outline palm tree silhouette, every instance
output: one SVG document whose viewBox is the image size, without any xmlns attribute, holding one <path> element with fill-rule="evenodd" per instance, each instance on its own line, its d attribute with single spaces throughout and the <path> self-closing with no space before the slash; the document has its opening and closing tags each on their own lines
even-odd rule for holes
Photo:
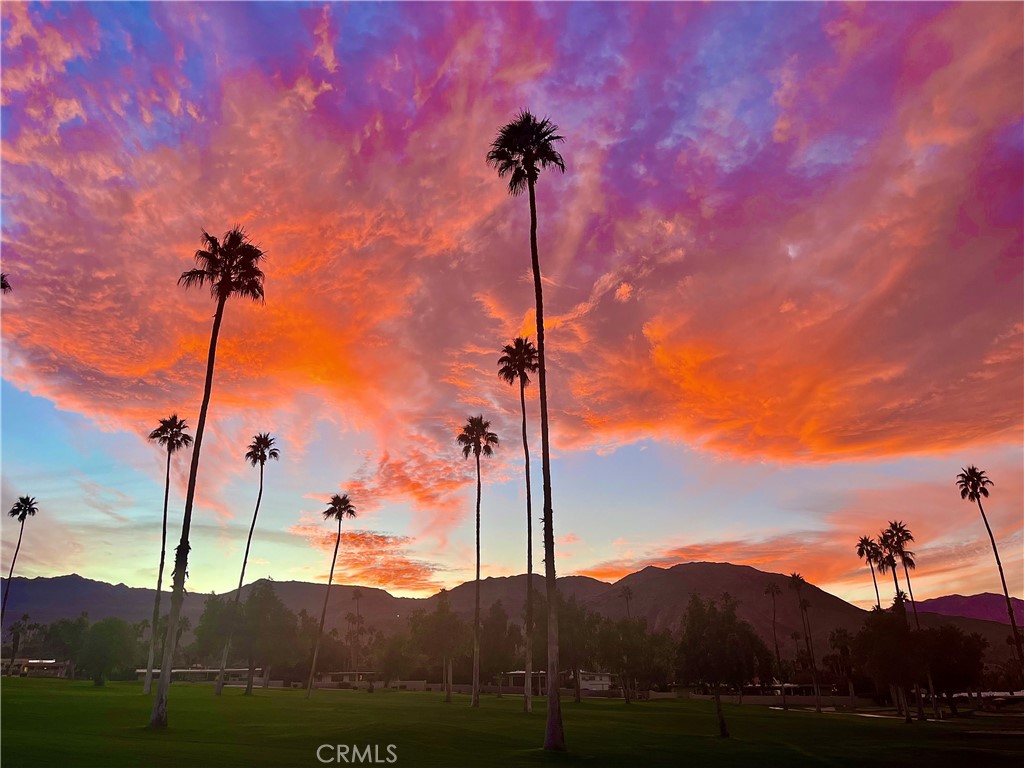
<svg viewBox="0 0 1024 768">
<path fill-rule="evenodd" d="M 913 594 L 909 573 L 909 569 L 916 569 L 915 553 L 907 548 L 908 544 L 913 542 L 914 538 L 911 532 L 902 521 L 890 521 L 887 530 L 889 541 L 889 545 L 892 549 L 893 555 L 904 566 L 905 578 L 908 589 L 909 597 L 913 610 L 916 628 L 920 631 L 920 625 Z"/>
<path fill-rule="evenodd" d="M 6 273 L 0 273 L 0 290 L 3 294 L 7 294 L 11 292 L 12 288 L 9 282 L 8 277 Z"/>
<path fill-rule="evenodd" d="M 880 532 L 878 539 L 879 551 L 879 555 L 876 563 L 880 573 L 891 572 L 894 580 L 894 592 L 898 595 L 901 591 L 898 584 L 897 571 L 897 556 L 896 543 L 893 539 L 893 533 L 886 529 Z"/>
<path fill-rule="evenodd" d="M 259 466 L 260 474 L 259 491 L 250 528 L 248 534 L 239 581 L 232 608 L 228 615 L 229 625 L 217 681 L 215 687 L 215 695 L 220 696 L 225 682 L 225 671 L 235 623 L 237 619 L 238 609 L 243 581 L 252 539 L 262 497 L 264 482 L 264 466 L 269 459 L 278 460 L 280 455 L 279 449 L 274 447 L 275 439 L 268 433 L 259 433 L 253 437 L 244 458 L 254 467 Z M 247 692 L 252 690 L 248 687 Z"/>
<path fill-rule="evenodd" d="M 857 543 L 856 550 L 858 557 L 866 561 L 869 565 L 876 594 L 876 605 L 880 609 L 880 598 L 874 566 L 877 561 L 880 554 L 877 542 L 869 536 L 861 536 Z"/>
<path fill-rule="evenodd" d="M 625 600 L 626 606 L 627 618 L 631 620 L 630 603 L 634 593 L 629 586 L 623 586 L 620 591 L 620 596 Z"/>
<path fill-rule="evenodd" d="M 159 617 L 166 549 L 167 523 L 171 458 L 174 453 L 192 445 L 193 438 L 184 432 L 189 428 L 184 420 L 178 419 L 176 413 L 167 418 L 159 420 L 159 426 L 149 434 L 148 439 L 166 447 L 167 455 L 160 554 L 158 576 L 151 627 L 148 657 L 143 693 L 147 695 L 151 692 L 156 643 L 156 628 Z"/>
<path fill-rule="evenodd" d="M 961 498 L 977 504 L 990 539 L 996 561 L 1007 606 L 1008 615 L 1010 620 L 1020 668 L 1024 671 L 1024 648 L 1016 622 L 1006 583 L 1004 574 L 995 539 L 981 502 L 982 497 L 989 498 L 988 486 L 994 486 L 994 482 L 987 477 L 985 472 L 972 465 L 958 473 L 956 483 L 960 491 Z"/>
<path fill-rule="evenodd" d="M 536 186 L 541 170 L 555 168 L 565 172 L 564 160 L 553 146 L 565 139 L 557 134 L 558 128 L 546 118 L 539 120 L 527 110 L 522 110 L 515 119 L 500 129 L 487 155 L 487 163 L 497 170 L 499 178 L 509 177 L 508 187 L 510 195 L 517 196 L 525 190 L 529 193 L 531 223 L 530 237 L 536 311 L 539 398 L 540 402 L 542 466 L 544 505 L 544 542 L 548 621 L 547 718 L 544 743 L 545 750 L 565 751 L 565 739 L 559 697 L 559 678 L 557 598 L 552 505 L 543 312 L 542 281 L 537 243 L 537 225 Z"/>
<path fill-rule="evenodd" d="M 211 396 L 217 344 L 226 301 L 235 295 L 260 303 L 264 301 L 264 275 L 259 263 L 265 258 L 262 250 L 252 243 L 244 231 L 237 226 L 224 235 L 222 242 L 204 230 L 201 239 L 202 247 L 193 255 L 198 267 L 182 273 L 177 283 L 187 288 L 208 285 L 212 296 L 217 301 L 210 342 L 204 390 L 195 436 L 182 524 L 181 538 L 176 550 L 170 613 L 158 687 L 150 719 L 150 727 L 167 727 L 167 702 L 175 643 L 174 629 L 177 625 L 183 599 L 189 549 L 189 537 L 201 448 Z"/>
<path fill-rule="evenodd" d="M 532 497 L 525 394 L 525 387 L 530 383 L 529 374 L 537 371 L 538 365 L 536 348 L 528 338 L 516 337 L 512 343 L 504 346 L 502 355 L 498 360 L 498 376 L 511 385 L 518 381 L 520 388 L 522 419 L 522 433 L 524 453 L 526 490 L 527 546 L 526 630 L 524 644 L 524 711 L 528 713 L 532 712 L 532 699 L 533 623 L 532 538 Z"/>
<path fill-rule="evenodd" d="M 782 702 L 784 710 L 788 709 L 786 699 L 786 695 L 781 654 L 776 631 L 776 598 L 783 592 L 776 582 L 772 581 L 767 584 L 764 590 L 764 594 L 770 596 L 772 604 L 772 619 L 773 637 L 779 670 L 780 682 L 782 685 Z"/>
<path fill-rule="evenodd" d="M 799 573 L 795 572 L 790 576 L 789 587 L 797 594 L 807 652 L 811 667 L 812 679 L 816 701 L 816 712 L 821 713 L 820 691 L 815 660 L 809 615 L 808 610 L 811 603 L 803 597 L 802 591 L 807 582 Z"/>
<path fill-rule="evenodd" d="M 18 519 L 20 525 L 19 536 L 9 573 L 0 610 L 0 625 L 2 625 L 3 616 L 5 613 L 15 565 L 20 548 L 26 519 L 36 514 L 38 510 L 36 498 L 27 496 L 21 496 L 8 512 L 9 517 Z"/>
<path fill-rule="evenodd" d="M 475 587 L 474 632 L 474 646 L 471 707 L 479 707 L 479 665 L 480 643 L 480 574 L 481 562 L 480 539 L 481 477 L 480 455 L 491 456 L 495 447 L 499 444 L 499 437 L 490 431 L 490 422 L 479 416 L 469 418 L 456 438 L 457 443 L 461 446 L 464 458 L 468 458 L 471 452 L 475 458 L 477 481 L 476 506 L 476 564 Z"/>
<path fill-rule="evenodd" d="M 338 524 L 338 529 L 334 551 L 331 564 L 330 574 L 324 601 L 317 639 L 315 643 L 307 690 L 306 698 L 309 699 L 311 695 L 319 650 L 324 628 L 329 597 L 342 531 L 342 523 L 345 517 L 352 518 L 356 517 L 356 511 L 347 494 L 342 495 L 334 494 L 331 498 L 328 509 L 322 513 L 325 520 L 336 519 Z"/>
<path fill-rule="evenodd" d="M 359 587 L 353 589 L 351 599 L 356 603 L 355 623 L 356 631 L 354 636 L 355 640 L 353 647 L 353 668 L 356 673 L 356 678 L 358 681 L 360 636 L 362 623 L 360 611 L 360 601 L 362 597 Z"/>
</svg>

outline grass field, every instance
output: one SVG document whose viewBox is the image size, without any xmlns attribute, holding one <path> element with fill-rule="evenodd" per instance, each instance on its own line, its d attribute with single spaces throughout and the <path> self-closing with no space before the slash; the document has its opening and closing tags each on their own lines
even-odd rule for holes
<svg viewBox="0 0 1024 768">
<path fill-rule="evenodd" d="M 171 689 L 169 729 L 155 732 L 145 728 L 151 701 L 136 683 L 113 683 L 99 689 L 86 682 L 4 678 L 0 692 L 0 755 L 4 768 L 51 768 L 59 766 L 230 768 L 234 766 L 321 766 L 316 749 L 321 745 L 378 745 L 380 762 L 395 754 L 399 766 L 524 766 L 528 765 L 645 766 L 930 766 L 1020 765 L 1024 752 L 1024 718 L 974 717 L 955 722 L 902 724 L 899 720 L 862 718 L 852 715 L 778 711 L 756 706 L 726 706 L 726 715 L 733 739 L 718 739 L 712 703 L 677 700 L 625 704 L 617 701 L 562 702 L 570 753 L 556 756 L 539 750 L 544 729 L 543 698 L 532 716 L 521 713 L 521 699 L 484 697 L 479 710 L 471 710 L 464 695 L 445 705 L 439 693 L 318 691 L 309 702 L 299 690 L 258 690 L 253 697 L 242 697 L 240 689 L 227 689 L 221 699 L 214 698 L 211 686 L 176 684 Z M 322 751 L 323 758 L 337 755 L 332 749 Z"/>
</svg>

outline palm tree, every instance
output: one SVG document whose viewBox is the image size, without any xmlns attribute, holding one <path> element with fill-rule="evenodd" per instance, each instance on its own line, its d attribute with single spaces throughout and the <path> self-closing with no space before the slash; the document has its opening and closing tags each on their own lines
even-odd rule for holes
<svg viewBox="0 0 1024 768">
<path fill-rule="evenodd" d="M 858 557 L 866 561 L 869 565 L 876 594 L 876 604 L 880 609 L 880 597 L 874 569 L 874 565 L 878 560 L 880 553 L 878 544 L 874 539 L 869 536 L 863 536 L 858 540 L 856 551 Z"/>
<path fill-rule="evenodd" d="M 981 502 L 982 497 L 988 498 L 989 494 L 987 486 L 994 486 L 994 482 L 987 478 L 986 473 L 972 465 L 958 473 L 956 483 L 960 491 L 961 498 L 977 504 L 990 539 L 999 572 L 1012 630 L 1020 668 L 1024 671 L 1024 648 L 1014 615 L 996 542 Z"/>
<path fill-rule="evenodd" d="M 772 604 L 772 619 L 773 637 L 779 670 L 780 682 L 782 685 L 782 701 L 784 710 L 788 709 L 786 698 L 786 694 L 781 655 L 776 630 L 776 597 L 781 595 L 782 591 L 776 582 L 772 581 L 765 587 L 764 594 L 770 596 Z"/>
<path fill-rule="evenodd" d="M 789 587 L 796 593 L 803 627 L 806 648 L 811 667 L 812 679 L 816 700 L 816 712 L 821 712 L 820 691 L 813 648 L 813 643 L 808 610 L 811 603 L 803 597 L 802 591 L 807 581 L 798 573 L 794 572 L 790 577 Z"/>
<path fill-rule="evenodd" d="M 278 460 L 280 455 L 279 449 L 274 447 L 275 439 L 268 433 L 259 433 L 253 437 L 244 458 L 254 467 L 259 466 L 260 474 L 259 490 L 252 520 L 248 535 L 239 582 L 232 608 L 228 615 L 229 624 L 218 677 L 215 687 L 215 695 L 221 695 L 225 680 L 225 672 L 234 626 L 237 616 L 242 586 L 252 539 L 262 497 L 264 482 L 264 466 L 269 459 Z M 251 686 L 247 688 L 247 693 L 251 693 Z"/>
<path fill-rule="evenodd" d="M 531 223 L 530 238 L 536 312 L 539 396 L 540 403 L 542 466 L 544 505 L 543 511 L 545 568 L 548 614 L 548 678 L 547 718 L 544 743 L 545 750 L 565 751 L 565 739 L 559 697 L 560 670 L 558 652 L 557 586 L 555 564 L 545 357 L 542 282 L 537 243 L 537 225 L 536 186 L 541 169 L 556 168 L 565 173 L 565 163 L 553 146 L 565 139 L 557 133 L 558 128 L 546 118 L 540 120 L 524 109 L 515 119 L 500 129 L 487 155 L 487 163 L 497 170 L 499 178 L 509 177 L 508 187 L 510 195 L 517 196 L 525 190 L 529 193 Z"/>
<path fill-rule="evenodd" d="M 627 618 L 631 620 L 630 604 L 633 594 L 632 589 L 628 586 L 623 586 L 620 591 L 620 596 L 624 599 L 626 604 Z"/>
<path fill-rule="evenodd" d="M 195 436 L 184 510 L 180 542 L 176 549 L 170 617 L 163 653 L 160 679 L 150 719 L 150 727 L 167 727 L 167 702 L 175 640 L 173 632 L 177 624 L 184 596 L 184 588 L 190 547 L 189 538 L 201 448 L 211 396 L 218 338 L 227 300 L 235 295 L 260 303 L 264 301 L 264 274 L 259 265 L 265 255 L 238 226 L 224 234 L 223 243 L 204 230 L 201 237 L 202 248 L 196 251 L 194 257 L 198 267 L 182 273 L 177 283 L 187 289 L 209 285 L 211 296 L 217 301 L 210 342 L 204 390 Z"/>
<path fill-rule="evenodd" d="M 355 508 L 351 503 L 347 494 L 342 495 L 334 494 L 331 498 L 328 509 L 323 512 L 324 520 L 337 519 L 338 529 L 334 551 L 331 564 L 330 574 L 324 601 L 317 639 L 315 643 L 307 690 L 306 699 L 310 698 L 312 689 L 320 643 L 322 638 L 331 585 L 333 581 L 333 577 L 342 530 L 342 524 L 344 517 L 353 518 L 357 515 Z"/>
<path fill-rule="evenodd" d="M 480 576 L 481 560 L 480 537 L 481 478 L 480 455 L 491 456 L 495 447 L 499 444 L 499 436 L 490 431 L 490 422 L 479 416 L 469 418 L 456 438 L 457 443 L 461 446 L 464 458 L 468 458 L 471 453 L 475 456 L 477 482 L 476 505 L 476 564 L 475 587 L 474 632 L 474 646 L 471 707 L 479 707 L 479 668 L 480 636 Z"/>
<path fill-rule="evenodd" d="M 184 432 L 189 428 L 184 420 L 178 419 L 176 413 L 165 419 L 160 419 L 159 426 L 149 434 L 148 439 L 166 447 L 167 454 L 160 554 L 157 584 L 151 625 L 149 651 L 143 693 L 147 695 L 151 692 L 156 643 L 156 628 L 160 613 L 160 605 L 162 594 L 162 579 L 164 570 L 166 550 L 167 522 L 171 458 L 174 453 L 192 445 L 193 438 Z"/>
<path fill-rule="evenodd" d="M 879 555 L 876 563 L 880 573 L 891 572 L 894 580 L 894 593 L 898 595 L 901 591 L 898 584 L 897 573 L 897 553 L 891 532 L 887 529 L 879 533 L 878 539 L 879 551 Z"/>
<path fill-rule="evenodd" d="M 3 616 L 5 612 L 15 565 L 20 548 L 26 519 L 36 514 L 38 510 L 36 498 L 27 496 L 21 496 L 8 512 L 9 517 L 16 518 L 20 523 L 19 536 L 9 573 L 0 610 L 0 625 L 2 625 Z"/>
<path fill-rule="evenodd" d="M 913 542 L 914 538 L 911 532 L 902 521 L 890 521 L 887 529 L 889 545 L 891 547 L 893 556 L 903 565 L 907 587 L 914 614 L 916 628 L 920 631 L 920 624 L 913 595 L 909 574 L 909 569 L 916 569 L 915 553 L 907 548 L 907 544 Z"/>
<path fill-rule="evenodd" d="M 525 668 L 524 689 L 524 712 L 532 713 L 533 618 L 532 543 L 532 495 L 525 395 L 525 387 L 530 383 L 529 374 L 538 371 L 537 348 L 527 338 L 517 337 L 512 343 L 504 346 L 502 355 L 498 360 L 498 376 L 511 385 L 518 381 L 520 388 L 522 419 L 522 433 L 524 453 L 526 489 L 527 553 L 526 629 L 524 646 Z"/>
<path fill-rule="evenodd" d="M 0 290 L 3 294 L 7 294 L 11 292 L 12 288 L 9 282 L 8 277 L 6 273 L 0 273 Z"/>
</svg>

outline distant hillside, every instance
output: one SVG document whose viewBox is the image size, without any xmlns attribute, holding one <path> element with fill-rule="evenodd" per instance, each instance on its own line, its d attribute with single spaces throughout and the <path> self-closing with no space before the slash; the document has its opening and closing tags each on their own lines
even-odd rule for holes
<svg viewBox="0 0 1024 768">
<path fill-rule="evenodd" d="M 918 602 L 919 610 L 946 616 L 958 616 L 996 622 L 1009 625 L 1009 619 L 1004 594 L 982 593 L 977 595 L 965 596 L 957 594 L 924 600 Z M 1019 628 L 1024 628 L 1024 600 L 1011 597 L 1015 620 Z"/>
<path fill-rule="evenodd" d="M 764 589 L 772 581 L 783 589 L 776 602 L 778 640 L 785 656 L 792 655 L 792 633 L 801 629 L 797 598 L 788 587 L 789 576 L 763 572 L 748 566 L 704 562 L 680 564 L 666 569 L 650 566 L 611 584 L 580 575 L 558 578 L 559 591 L 566 597 L 573 596 L 587 608 L 609 618 L 625 618 L 628 610 L 621 589 L 628 586 L 632 593 L 628 612 L 634 617 L 645 617 L 650 628 L 677 631 L 692 593 L 718 600 L 726 592 L 738 603 L 737 612 L 771 647 L 772 641 L 772 604 Z M 13 579 L 4 629 L 26 612 L 34 622 L 48 623 L 87 611 L 92 621 L 115 616 L 134 623 L 151 617 L 153 590 L 105 583 L 71 575 L 52 578 Z M 949 623 L 982 635 L 989 641 L 989 661 L 1004 661 L 1013 651 L 1004 641 L 1007 635 L 1005 601 L 999 595 L 981 595 L 965 598 L 954 596 L 919 602 L 920 622 L 925 628 Z M 840 626 L 856 634 L 867 612 L 808 583 L 802 592 L 808 603 L 814 646 L 827 654 L 829 633 Z M 368 625 L 388 634 L 405 625 L 406 618 L 415 611 L 432 611 L 439 597 L 399 598 L 381 589 L 360 586 L 360 611 Z M 522 622 L 527 575 L 482 579 L 481 602 L 484 612 L 499 599 L 512 621 Z M 273 583 L 277 595 L 295 613 L 303 609 L 318 618 L 326 585 L 291 581 Z M 333 585 L 326 626 L 344 631 L 346 613 L 355 612 L 354 585 Z M 933 605 L 957 599 L 973 604 L 980 598 L 995 598 L 996 608 L 982 616 L 940 615 Z M 474 584 L 468 581 L 447 591 L 453 610 L 468 618 L 473 614 Z M 187 592 L 182 614 L 197 626 L 207 594 Z M 534 573 L 534 588 L 544 595 L 544 579 Z M 169 593 L 162 603 L 164 612 L 169 604 Z M 1002 609 L 1002 623 L 983 619 L 998 618 Z M 242 588 L 243 599 L 253 585 Z"/>
</svg>

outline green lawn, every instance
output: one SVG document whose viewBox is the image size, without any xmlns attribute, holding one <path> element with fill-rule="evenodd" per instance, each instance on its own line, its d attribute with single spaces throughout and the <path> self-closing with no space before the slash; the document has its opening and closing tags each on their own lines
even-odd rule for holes
<svg viewBox="0 0 1024 768">
<path fill-rule="evenodd" d="M 570 753 L 552 756 L 539 749 L 544 729 L 543 698 L 532 716 L 522 714 L 520 699 L 484 697 L 480 710 L 471 710 L 465 695 L 446 706 L 438 693 L 317 691 L 308 703 L 302 691 L 258 690 L 254 697 L 242 697 L 240 689 L 228 689 L 220 700 L 214 697 L 211 686 L 174 684 L 169 702 L 170 728 L 158 732 L 146 729 L 150 703 L 137 683 L 114 683 L 98 689 L 87 682 L 3 678 L 0 694 L 0 757 L 5 768 L 70 766 L 228 768 L 232 766 L 321 766 L 315 751 L 321 744 L 379 745 L 379 759 L 387 759 L 386 745 L 394 744 L 399 766 L 504 766 L 570 764 L 594 766 L 754 766 L 851 765 L 954 766 L 1015 765 L 1024 754 L 1024 737 L 1010 733 L 978 733 L 984 731 L 1024 729 L 1023 718 L 971 718 L 952 723 L 915 723 L 843 715 L 777 711 L 755 706 L 727 706 L 726 715 L 733 739 L 718 739 L 712 704 L 678 700 L 624 704 L 618 701 L 562 702 Z"/>
</svg>

